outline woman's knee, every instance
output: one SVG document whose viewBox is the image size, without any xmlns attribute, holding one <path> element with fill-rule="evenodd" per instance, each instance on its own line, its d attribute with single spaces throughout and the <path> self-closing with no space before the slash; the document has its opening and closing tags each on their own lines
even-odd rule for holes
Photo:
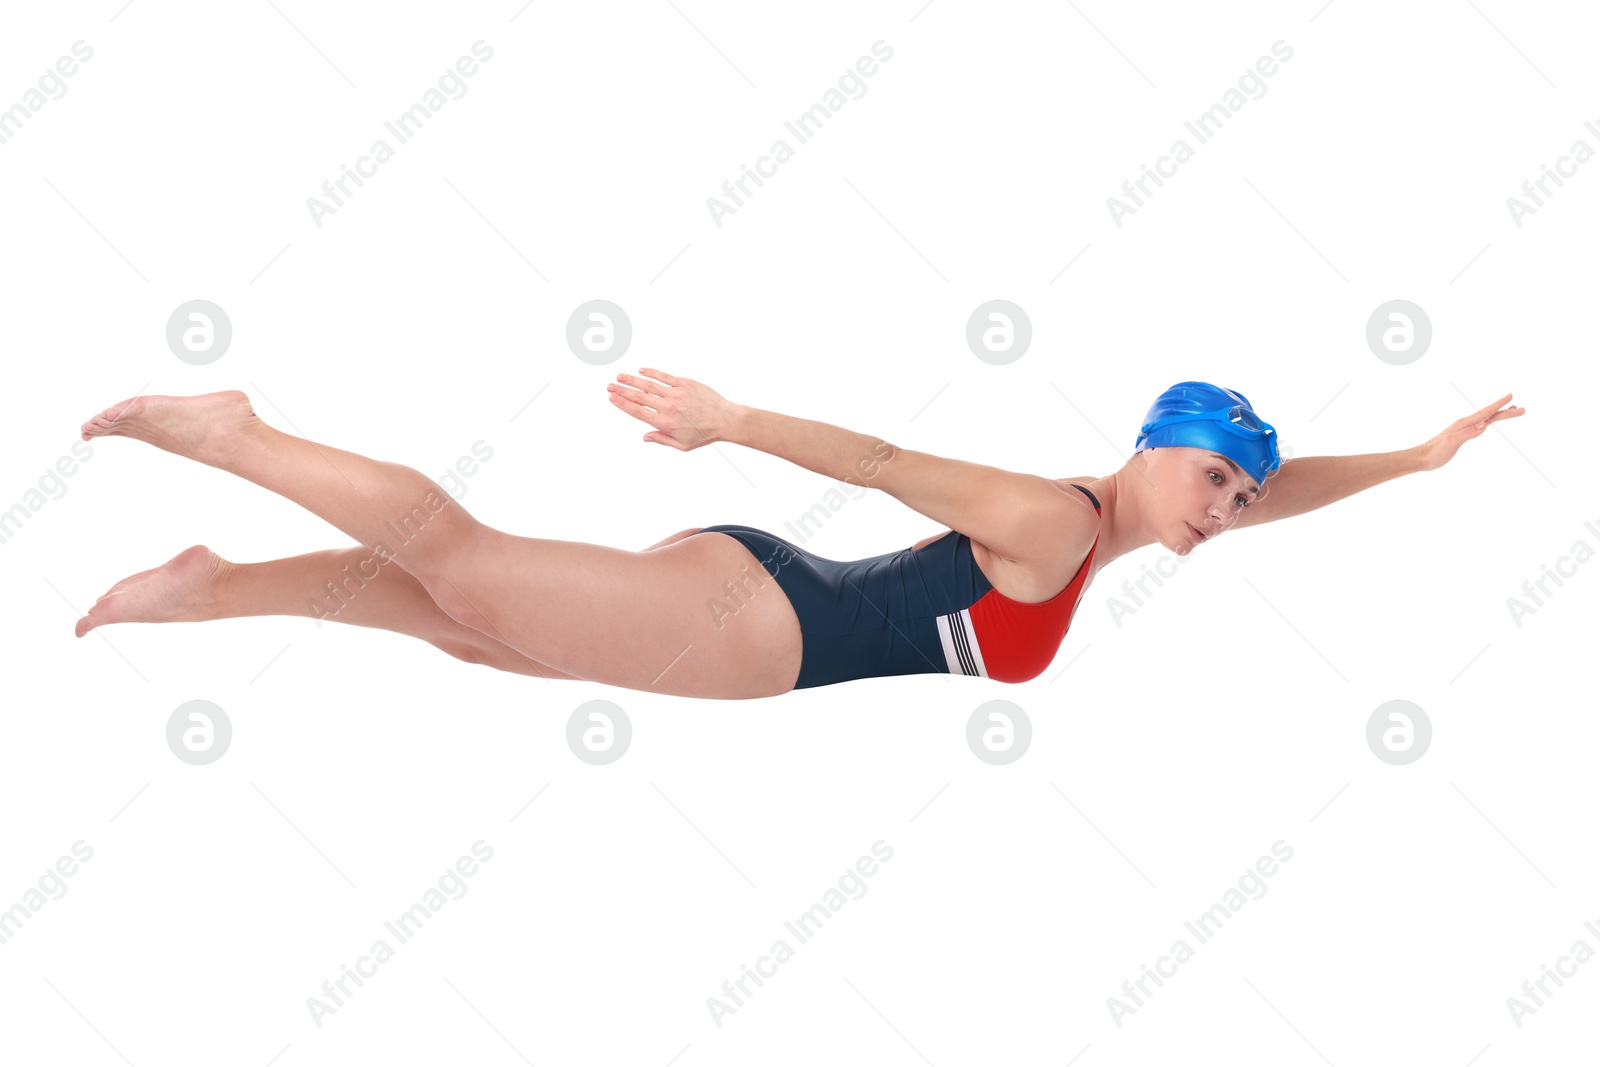
<svg viewBox="0 0 1600 1067">
<path fill-rule="evenodd" d="M 496 531 L 480 522 L 431 479 L 412 469 L 396 464 L 387 465 L 414 475 L 418 483 L 418 490 L 409 507 L 396 513 L 380 516 L 385 519 L 379 539 L 382 554 L 400 563 L 403 568 L 419 578 L 445 569 L 454 557 L 471 552 L 475 543 Z"/>
<path fill-rule="evenodd" d="M 452 621 L 483 633 L 492 633 L 493 622 L 472 598 L 462 590 L 460 584 L 447 575 L 441 575 L 427 580 L 423 583 L 429 595 L 441 611 Z"/>
<path fill-rule="evenodd" d="M 458 525 L 447 542 L 436 543 L 433 552 L 400 564 L 420 585 L 441 611 L 453 621 L 482 631 L 487 630 L 488 621 L 476 602 L 484 596 L 483 575 L 493 573 L 498 559 L 504 555 L 505 534 L 469 519 L 467 524 Z"/>
<path fill-rule="evenodd" d="M 481 664 L 487 662 L 475 645 L 464 641 L 440 638 L 431 642 L 440 650 L 458 659 L 468 663 Z"/>
</svg>

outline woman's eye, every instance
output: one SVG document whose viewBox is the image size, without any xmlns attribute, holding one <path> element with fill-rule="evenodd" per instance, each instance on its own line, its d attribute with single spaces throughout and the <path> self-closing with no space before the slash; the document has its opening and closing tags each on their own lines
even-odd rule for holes
<svg viewBox="0 0 1600 1067">
<path fill-rule="evenodd" d="M 1208 471 L 1208 475 L 1217 479 L 1213 484 L 1218 485 L 1223 484 L 1224 479 L 1220 472 L 1214 471 Z M 1252 506 L 1250 501 L 1241 495 L 1235 496 L 1241 508 L 1247 508 Z"/>
</svg>

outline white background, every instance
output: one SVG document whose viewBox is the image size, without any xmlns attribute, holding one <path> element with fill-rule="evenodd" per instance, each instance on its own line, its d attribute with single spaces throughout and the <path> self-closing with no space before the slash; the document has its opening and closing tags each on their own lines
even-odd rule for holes
<svg viewBox="0 0 1600 1067">
<path fill-rule="evenodd" d="M 783 460 L 728 443 L 679 454 L 604 401 L 613 374 L 651 365 L 699 379 L 738 402 L 819 419 L 927 451 L 1062 478 L 1119 468 L 1153 397 L 1184 378 L 1241 389 L 1297 456 L 1406 449 L 1508 391 L 1528 414 L 1489 429 L 1446 466 L 1204 547 L 1135 614 L 1113 620 L 1120 585 L 1171 555 L 1157 544 L 1117 560 L 1088 591 L 1053 667 L 1023 686 L 928 675 L 863 681 L 755 701 L 705 702 L 491 672 L 394 634 L 281 617 L 71 634 L 74 618 L 115 581 L 199 542 L 244 562 L 348 544 L 316 517 L 245 482 L 130 441 L 106 440 L 0 550 L 7 645 L 0 908 L 15 905 L 77 840 L 94 854 L 0 951 L 6 1061 L 92 1064 L 924 1062 L 928 1063 L 1554 1063 L 1592 1042 L 1600 964 L 1588 963 L 1518 1029 L 1505 1002 L 1600 922 L 1591 656 L 1597 567 L 1584 566 L 1518 628 L 1506 602 L 1600 526 L 1592 473 L 1594 244 L 1600 163 L 1590 163 L 1517 228 L 1505 202 L 1600 122 L 1592 12 L 1579 3 L 1080 4 L 629 4 L 111 3 L 13 6 L 0 33 L 0 106 L 10 107 L 79 39 L 95 54 L 0 150 L 7 385 L 0 509 L 23 501 L 93 413 L 129 395 L 245 389 L 274 426 L 439 476 L 478 440 L 494 448 L 462 500 L 481 520 L 518 533 L 640 549 L 684 527 L 737 522 L 783 532 L 831 483 Z M 480 838 L 494 858 L 320 1028 L 306 1005 Z M 481 38 L 494 57 L 320 229 L 305 206 Z M 877 492 L 848 503 L 806 547 L 839 560 L 892 551 L 941 528 Z M 168 715 L 197 697 L 225 708 L 235 736 L 219 762 L 193 768 L 167 750 Z M 235 338 L 218 362 L 191 367 L 166 348 L 167 316 L 196 297 L 224 307 Z M 612 366 L 582 363 L 564 341 L 572 309 L 601 297 L 627 310 L 635 338 Z M 1022 305 L 1035 333 L 1022 359 L 993 367 L 966 348 L 967 316 L 994 297 Z M 1435 737 L 1417 763 L 1390 767 L 1367 750 L 1367 717 L 1391 698 L 1425 708 Z M 616 763 L 590 767 L 566 747 L 567 717 L 594 697 L 623 707 L 635 737 Z M 1367 316 L 1397 297 L 1425 308 L 1435 335 L 1421 360 L 1394 367 L 1366 347 Z M 1035 733 L 1020 761 L 994 768 L 967 749 L 968 716 L 997 697 L 1023 708 Z M 1204 946 L 1184 930 L 1280 839 L 1294 857 Z M 894 855 L 808 944 L 783 930 L 881 839 Z M 784 130 L 881 39 L 895 52 L 809 144 Z M 1282 39 L 1294 54 L 1207 144 L 1184 131 Z M 1196 154 L 1119 229 L 1105 203 L 1182 136 Z M 781 137 L 796 154 L 719 229 L 705 203 Z M 1196 955 L 1118 1028 L 1106 1002 L 1181 937 Z M 706 1002 L 783 936 L 796 955 L 718 1028 Z"/>
</svg>

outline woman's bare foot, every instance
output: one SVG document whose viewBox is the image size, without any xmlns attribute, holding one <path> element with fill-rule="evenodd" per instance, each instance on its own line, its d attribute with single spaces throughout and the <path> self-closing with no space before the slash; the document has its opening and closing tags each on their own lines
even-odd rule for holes
<svg viewBox="0 0 1600 1067">
<path fill-rule="evenodd" d="M 233 565 L 201 545 L 194 545 L 159 567 L 140 572 L 121 580 L 97 600 L 87 615 L 77 621 L 74 633 L 80 638 L 100 625 L 127 622 L 203 621 L 214 604 L 211 590 Z"/>
<path fill-rule="evenodd" d="M 238 439 L 240 431 L 261 424 L 244 392 L 232 390 L 189 397 L 141 396 L 122 401 L 82 424 L 81 435 L 84 441 L 96 436 L 118 435 L 144 441 L 164 450 L 214 466 L 220 466 Z"/>
</svg>

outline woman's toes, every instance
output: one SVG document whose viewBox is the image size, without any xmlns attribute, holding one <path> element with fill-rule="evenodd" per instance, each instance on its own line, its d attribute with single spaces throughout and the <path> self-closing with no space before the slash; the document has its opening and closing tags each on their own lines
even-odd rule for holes
<svg viewBox="0 0 1600 1067">
<path fill-rule="evenodd" d="M 108 435 L 115 432 L 117 422 L 126 412 L 130 417 L 137 413 L 129 410 L 141 398 L 135 397 L 126 399 L 104 410 L 91 418 L 82 425 L 82 436 L 86 440 L 94 436 Z"/>
<path fill-rule="evenodd" d="M 159 567 L 136 573 L 120 581 L 98 599 L 86 615 L 77 621 L 74 633 L 80 637 L 101 625 L 124 622 L 168 622 L 200 617 L 209 609 L 212 596 L 210 583 L 218 568 L 228 565 L 202 544 L 190 547 Z"/>
<path fill-rule="evenodd" d="M 83 424 L 81 432 L 85 440 L 95 436 L 117 435 L 147 442 L 155 447 L 217 466 L 237 444 L 240 432 L 260 423 L 246 394 L 235 389 L 197 396 L 181 397 L 140 395 L 109 407 Z"/>
<path fill-rule="evenodd" d="M 81 637 L 101 625 L 114 622 L 123 621 L 122 605 L 117 599 L 117 595 L 114 589 L 99 598 L 86 615 L 79 619 L 75 625 L 75 636 Z"/>
</svg>

